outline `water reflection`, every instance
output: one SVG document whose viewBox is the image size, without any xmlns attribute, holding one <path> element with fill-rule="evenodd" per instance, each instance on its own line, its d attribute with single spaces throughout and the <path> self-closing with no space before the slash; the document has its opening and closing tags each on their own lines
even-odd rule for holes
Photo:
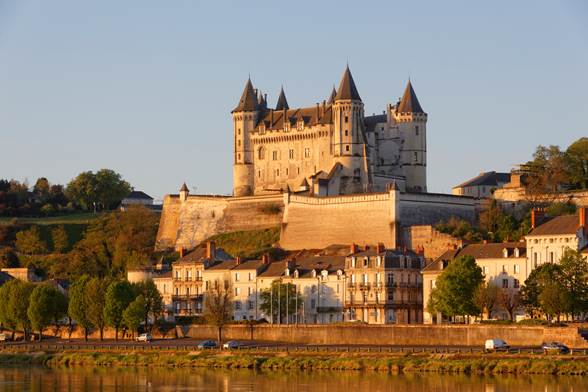
<svg viewBox="0 0 588 392">
<path fill-rule="evenodd" d="M 588 382 L 581 377 L 529 376 L 502 376 L 498 377 L 482 376 L 422 374 L 408 375 L 392 375 L 383 373 L 342 371 L 338 372 L 309 372 L 295 371 L 257 372 L 246 370 L 170 369 L 164 368 L 73 368 L 51 369 L 36 367 L 32 368 L 0 368 L 0 391 L 184 391 L 262 391 L 296 392 L 301 391 L 390 391 L 413 392 L 429 391 L 442 392 L 478 391 L 487 392 L 516 391 L 567 392 L 588 390 Z"/>
</svg>

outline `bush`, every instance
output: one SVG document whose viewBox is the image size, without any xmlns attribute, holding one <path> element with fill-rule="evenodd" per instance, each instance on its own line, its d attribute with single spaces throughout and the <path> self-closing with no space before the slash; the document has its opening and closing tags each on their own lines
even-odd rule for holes
<svg viewBox="0 0 588 392">
<path fill-rule="evenodd" d="M 482 320 L 481 319 L 480 324 L 500 325 L 508 325 L 513 324 L 513 321 L 509 320 Z"/>
<path fill-rule="evenodd" d="M 540 319 L 525 319 L 518 321 L 517 324 L 521 325 L 540 326 L 544 326 L 548 325 L 548 322 L 546 320 Z"/>
</svg>

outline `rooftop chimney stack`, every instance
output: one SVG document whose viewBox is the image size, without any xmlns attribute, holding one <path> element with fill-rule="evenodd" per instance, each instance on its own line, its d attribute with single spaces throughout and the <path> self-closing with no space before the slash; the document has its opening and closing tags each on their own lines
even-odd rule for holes
<svg viewBox="0 0 588 392">
<path fill-rule="evenodd" d="M 235 260 L 236 261 L 236 265 L 240 265 L 242 262 L 242 260 L 240 256 L 237 256 Z"/>
<path fill-rule="evenodd" d="M 540 224 L 542 219 L 543 219 L 545 214 L 545 209 L 534 208 L 531 212 L 531 229 L 535 228 Z"/>
<path fill-rule="evenodd" d="M 216 251 L 215 242 L 213 241 L 208 241 L 207 244 L 206 253 L 206 257 L 211 260 L 216 258 Z"/>
<path fill-rule="evenodd" d="M 182 258 L 185 256 L 185 248 L 183 247 L 182 246 L 179 250 L 179 257 Z"/>
<path fill-rule="evenodd" d="M 350 249 L 350 253 L 353 254 L 357 253 L 358 251 L 358 245 L 354 243 L 352 245 L 351 243 Z"/>
<path fill-rule="evenodd" d="M 269 256 L 268 254 L 264 254 L 263 256 L 262 254 L 262 260 L 263 264 L 267 265 L 268 263 L 269 265 Z"/>
<path fill-rule="evenodd" d="M 579 219 L 579 228 L 582 228 L 583 230 L 584 235 L 588 235 L 588 225 L 587 227 L 588 219 L 588 209 L 584 206 L 583 206 L 578 209 Z"/>
<path fill-rule="evenodd" d="M 378 243 L 376 248 L 376 252 L 379 253 L 381 253 L 385 251 L 385 247 L 384 244 L 380 243 Z"/>
</svg>

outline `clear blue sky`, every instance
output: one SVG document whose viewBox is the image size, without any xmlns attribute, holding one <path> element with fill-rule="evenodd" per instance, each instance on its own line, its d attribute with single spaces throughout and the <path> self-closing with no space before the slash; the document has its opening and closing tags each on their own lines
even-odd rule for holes
<svg viewBox="0 0 588 392">
<path fill-rule="evenodd" d="M 311 105 L 327 97 L 333 83 L 337 83 L 348 60 L 368 114 L 380 112 L 401 95 L 409 74 L 423 108 L 428 112 L 428 181 L 430 191 L 449 192 L 452 186 L 485 170 L 506 170 L 530 157 L 537 143 L 565 145 L 588 133 L 588 2 L 582 0 L 542 1 L 318 1 L 270 2 L 246 1 L 50 0 L 0 0 L 0 178 L 28 179 L 31 184 L 41 175 L 56 183 L 65 183 L 81 171 L 111 168 L 121 173 L 133 185 L 157 198 L 177 191 L 184 180 L 199 193 L 229 193 L 232 187 L 230 111 L 238 100 L 249 72 L 255 86 L 267 92 L 272 106 L 283 83 L 290 106 Z"/>
</svg>

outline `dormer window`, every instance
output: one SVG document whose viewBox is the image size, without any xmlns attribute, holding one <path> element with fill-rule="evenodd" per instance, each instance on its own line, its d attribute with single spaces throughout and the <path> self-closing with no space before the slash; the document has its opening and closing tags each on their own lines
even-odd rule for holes
<svg viewBox="0 0 588 392">
<path fill-rule="evenodd" d="M 298 278 L 299 276 L 299 272 L 300 271 L 296 270 L 294 272 L 294 278 Z"/>
<path fill-rule="evenodd" d="M 520 252 L 518 248 L 515 248 L 514 251 L 514 257 L 518 258 L 519 256 L 520 258 Z"/>
<path fill-rule="evenodd" d="M 504 248 L 506 249 L 503 249 L 503 257 L 506 258 L 508 257 L 508 249 Z"/>
<path fill-rule="evenodd" d="M 265 125 L 266 124 L 262 122 L 259 127 L 259 130 L 262 132 L 264 132 L 266 128 Z"/>
<path fill-rule="evenodd" d="M 290 272 L 289 268 L 286 268 L 284 272 L 285 276 L 290 276 Z"/>
<path fill-rule="evenodd" d="M 297 123 L 297 128 L 300 132 L 301 131 L 304 129 L 304 123 L 303 119 L 299 119 Z"/>
<path fill-rule="evenodd" d="M 351 259 L 351 267 L 354 268 L 356 267 L 356 259 L 357 258 L 353 257 Z"/>
<path fill-rule="evenodd" d="M 369 260 L 366 256 L 363 260 L 363 265 L 364 267 L 368 267 Z"/>
<path fill-rule="evenodd" d="M 313 269 L 311 272 L 311 275 L 314 279 L 316 276 L 316 270 Z"/>
<path fill-rule="evenodd" d="M 381 256 L 377 256 L 377 266 L 380 267 L 381 265 Z"/>
</svg>

